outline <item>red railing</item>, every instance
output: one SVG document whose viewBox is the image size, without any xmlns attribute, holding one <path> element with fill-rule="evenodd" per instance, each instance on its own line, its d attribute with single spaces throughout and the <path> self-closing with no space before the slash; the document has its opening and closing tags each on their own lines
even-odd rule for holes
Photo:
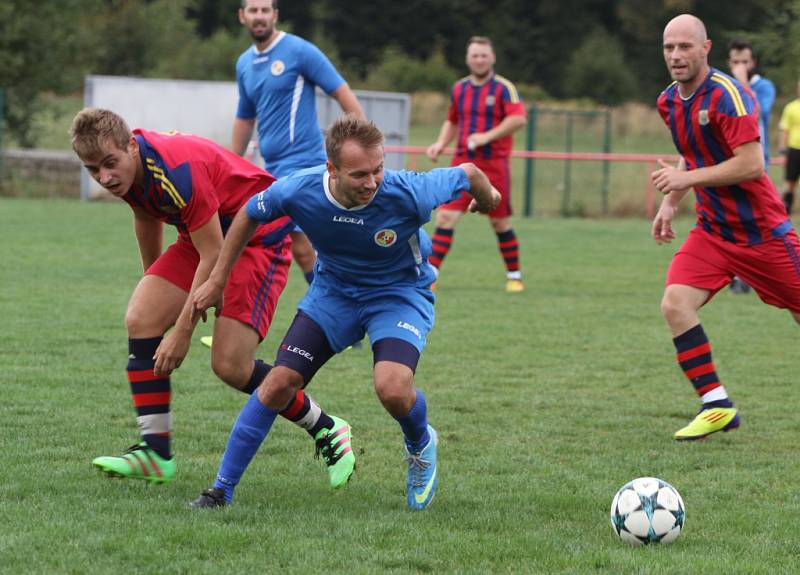
<svg viewBox="0 0 800 575">
<path fill-rule="evenodd" d="M 658 165 L 658 159 L 674 164 L 680 159 L 680 155 L 616 153 L 588 152 L 558 152 L 513 150 L 512 158 L 544 160 L 604 161 L 615 162 L 632 162 L 648 164 L 648 173 L 656 170 Z M 388 153 L 405 153 L 409 155 L 408 167 L 413 170 L 417 170 L 417 157 L 426 154 L 427 147 L 417 146 L 397 146 L 387 145 L 384 150 Z M 655 190 L 651 178 L 647 177 L 646 211 L 648 219 L 655 216 Z M 770 165 L 782 165 L 785 160 L 783 156 L 771 158 Z M 455 151 L 454 147 L 443 150 L 442 155 L 453 155 Z"/>
</svg>

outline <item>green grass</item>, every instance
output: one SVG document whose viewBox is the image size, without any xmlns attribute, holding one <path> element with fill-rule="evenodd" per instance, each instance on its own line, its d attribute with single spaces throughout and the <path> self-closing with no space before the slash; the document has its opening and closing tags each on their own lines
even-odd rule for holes
<svg viewBox="0 0 800 575">
<path fill-rule="evenodd" d="M 434 504 L 422 514 L 406 511 L 401 439 L 398 425 L 382 410 L 371 388 L 371 357 L 367 351 L 347 352 L 333 359 L 312 382 L 310 392 L 329 411 L 352 422 L 359 469 L 347 490 L 332 493 L 308 436 L 284 421 L 279 421 L 237 490 L 236 506 L 217 512 L 194 512 L 185 505 L 212 481 L 229 430 L 245 398 L 216 380 L 198 336 L 211 333 L 209 325 L 198 328 L 188 360 L 172 379 L 178 473 L 173 483 L 160 487 L 104 478 L 90 467 L 93 456 L 118 452 L 136 439 L 136 426 L 124 373 L 127 346 L 122 313 L 140 271 L 129 211 L 123 204 L 0 199 L 0 312 L 2 316 L 0 434 L 2 439 L 0 569 L 4 573 L 521 573 L 794 573 L 800 557 L 796 529 L 800 500 L 797 487 L 798 390 L 796 384 L 796 328 L 787 313 L 761 304 L 756 297 L 720 293 L 702 314 L 720 374 L 742 410 L 743 428 L 698 444 L 677 444 L 670 437 L 696 410 L 696 398 L 674 362 L 674 350 L 658 309 L 665 271 L 674 248 L 652 244 L 646 220 L 517 220 L 528 291 L 513 295 L 503 293 L 503 269 L 485 218 L 465 217 L 439 282 L 436 325 L 418 370 L 417 383 L 427 393 L 430 419 L 440 432 L 441 483 Z M 686 530 L 673 546 L 633 549 L 614 538 L 607 513 L 615 490 L 635 476 L 660 476 L 680 490 L 687 507 Z M 271 359 L 305 285 L 294 269 L 261 357 Z M 678 223 L 682 236 L 691 228 L 689 220 Z"/>
</svg>

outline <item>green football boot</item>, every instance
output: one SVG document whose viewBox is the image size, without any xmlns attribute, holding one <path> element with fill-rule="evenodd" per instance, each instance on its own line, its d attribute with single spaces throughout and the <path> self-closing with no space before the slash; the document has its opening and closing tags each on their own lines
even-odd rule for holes
<svg viewBox="0 0 800 575">
<path fill-rule="evenodd" d="M 729 407 L 703 407 L 692 421 L 686 426 L 679 430 L 674 435 L 674 439 L 682 441 L 690 441 L 703 439 L 713 433 L 721 431 L 726 432 L 738 428 L 740 424 L 740 418 L 737 410 L 731 403 Z"/>
<path fill-rule="evenodd" d="M 337 417 L 332 417 L 334 424 L 333 430 L 322 429 L 315 436 L 316 449 L 315 458 L 319 458 L 320 453 L 327 466 L 330 484 L 334 490 L 345 486 L 351 477 L 355 467 L 355 458 L 351 444 L 351 428 L 347 422 Z"/>
<path fill-rule="evenodd" d="M 103 456 L 93 459 L 92 464 L 110 477 L 117 477 L 139 479 L 158 484 L 170 482 L 175 472 L 176 467 L 175 458 L 165 459 L 161 457 L 143 441 L 132 446 L 121 456 Z"/>
</svg>

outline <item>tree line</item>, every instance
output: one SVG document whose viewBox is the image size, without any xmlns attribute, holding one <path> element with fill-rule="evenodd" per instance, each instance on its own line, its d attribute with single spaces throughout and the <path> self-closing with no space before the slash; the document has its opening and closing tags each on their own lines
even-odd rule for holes
<svg viewBox="0 0 800 575">
<path fill-rule="evenodd" d="M 800 73 L 800 0 L 654 0 L 408 0 L 401 2 L 382 0 L 283 0 L 280 4 L 280 27 L 312 40 L 326 52 L 354 87 L 404 91 L 448 89 L 451 82 L 465 73 L 463 62 L 466 40 L 475 33 L 492 37 L 498 57 L 497 69 L 529 93 L 553 99 L 587 99 L 607 106 L 629 101 L 652 102 L 668 80 L 661 52 L 661 33 L 666 22 L 678 13 L 691 12 L 704 20 L 714 44 L 710 62 L 725 71 L 727 41 L 742 36 L 754 43 L 762 72 L 776 83 L 780 92 L 791 93 Z M 5 91 L 5 123 L 21 144 L 35 146 L 36 136 L 32 120 L 42 93 L 79 93 L 86 73 L 214 80 L 233 80 L 235 58 L 250 43 L 237 18 L 238 1 L 195 0 L 0 0 L 0 85 Z"/>
</svg>

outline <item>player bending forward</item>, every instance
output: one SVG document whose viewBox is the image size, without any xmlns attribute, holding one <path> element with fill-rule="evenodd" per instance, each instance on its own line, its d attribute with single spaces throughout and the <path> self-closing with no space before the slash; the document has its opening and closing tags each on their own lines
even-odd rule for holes
<svg viewBox="0 0 800 575">
<path fill-rule="evenodd" d="M 430 219 L 432 209 L 466 191 L 473 197 L 472 211 L 490 212 L 501 199 L 483 172 L 471 164 L 424 173 L 384 170 L 383 136 L 373 123 L 347 115 L 333 123 L 326 137 L 327 164 L 292 174 L 250 199 L 233 222 L 216 265 L 209 278 L 192 296 L 195 315 L 222 304 L 223 289 L 239 254 L 257 227 L 288 215 L 304 229 L 319 253 L 315 276 L 279 349 L 275 366 L 241 412 L 233 428 L 213 486 L 192 503 L 197 507 L 215 507 L 231 502 L 235 486 L 270 429 L 277 414 L 333 355 L 367 335 L 372 343 L 375 391 L 384 408 L 398 421 L 404 435 L 408 466 L 407 503 L 413 509 L 424 509 L 434 497 L 438 480 L 436 431 L 428 424 L 426 398 L 414 385 L 414 373 L 434 320 L 434 296 L 429 288 L 435 275 L 427 260 L 431 243 L 421 226 Z"/>
</svg>

